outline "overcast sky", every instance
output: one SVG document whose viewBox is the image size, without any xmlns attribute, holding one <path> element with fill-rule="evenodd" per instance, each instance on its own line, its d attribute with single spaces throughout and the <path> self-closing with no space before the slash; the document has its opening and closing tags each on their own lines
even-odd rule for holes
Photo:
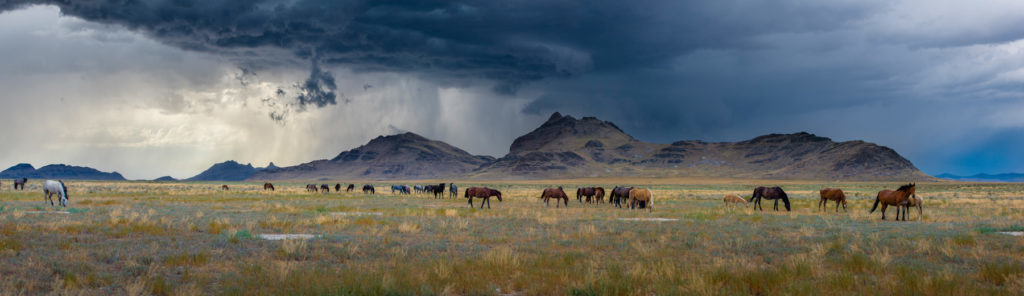
<svg viewBox="0 0 1024 296">
<path fill-rule="evenodd" d="M 161 1 L 10 1 L 0 0 L 0 167 L 25 162 L 38 166 L 60 162 L 120 172 L 130 179 L 193 176 L 214 163 L 230 159 L 244 163 L 290 165 L 333 156 L 383 134 L 411 131 L 476 153 L 502 157 L 515 137 L 534 129 L 553 112 L 611 120 L 640 140 L 666 143 L 679 140 L 737 141 L 764 134 L 806 131 L 837 140 L 861 139 L 892 147 L 928 174 L 1024 171 L 1024 39 L 1024 1 L 874 0 L 512 1 Z"/>
</svg>

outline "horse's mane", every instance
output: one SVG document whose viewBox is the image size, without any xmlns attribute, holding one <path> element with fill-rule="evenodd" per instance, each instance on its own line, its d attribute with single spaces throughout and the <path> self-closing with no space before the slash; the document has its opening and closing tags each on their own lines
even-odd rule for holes
<svg viewBox="0 0 1024 296">
<path fill-rule="evenodd" d="M 915 185 L 915 184 L 910 183 L 912 184 L 908 184 L 900 186 L 896 191 L 906 191 L 916 186 Z"/>
</svg>

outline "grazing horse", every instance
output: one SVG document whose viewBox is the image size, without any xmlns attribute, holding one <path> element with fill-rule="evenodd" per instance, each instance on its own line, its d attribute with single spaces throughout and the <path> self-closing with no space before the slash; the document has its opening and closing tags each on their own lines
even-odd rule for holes
<svg viewBox="0 0 1024 296">
<path fill-rule="evenodd" d="M 335 191 L 336 192 L 341 192 L 341 185 L 340 183 L 336 183 L 335 187 L 334 185 Z"/>
<path fill-rule="evenodd" d="M 902 186 L 895 190 L 881 190 L 876 196 L 876 200 L 872 208 L 869 213 L 873 213 L 877 208 L 880 202 L 882 205 L 882 220 L 885 220 L 885 213 L 888 205 L 897 206 L 897 216 L 896 221 L 900 221 L 900 212 L 901 208 L 907 208 L 909 204 L 908 199 L 912 197 L 916 199 L 916 184 L 911 183 Z M 906 221 L 906 209 L 903 212 L 903 221 Z"/>
<path fill-rule="evenodd" d="M 454 183 L 450 183 L 452 184 L 449 184 L 449 198 L 456 198 L 458 192 L 458 188 Z"/>
<path fill-rule="evenodd" d="M 401 194 L 402 192 L 403 194 L 403 186 L 401 185 L 392 185 L 391 187 L 391 191 L 393 195 L 396 191 Z"/>
<path fill-rule="evenodd" d="M 225 191 L 228 190 L 229 190 L 229 189 L 228 185 L 224 184 L 226 185 L 222 185 L 221 188 L 221 189 Z"/>
<path fill-rule="evenodd" d="M 603 187 L 594 187 L 595 193 L 595 202 L 598 204 L 603 203 L 603 200 L 605 195 L 605 191 Z"/>
<path fill-rule="evenodd" d="M 557 188 L 547 188 L 543 190 L 541 197 L 548 207 L 550 199 L 555 199 L 556 207 L 557 209 L 559 206 L 559 201 L 560 199 L 564 200 L 564 206 L 568 207 L 569 198 L 568 197 L 561 186 Z"/>
<path fill-rule="evenodd" d="M 502 196 L 500 191 L 484 187 L 471 187 L 466 189 L 464 197 L 469 199 L 468 201 L 470 209 L 473 208 L 473 198 L 480 198 L 484 200 L 481 203 L 481 210 L 485 202 L 490 210 L 489 198 L 495 195 L 500 203 L 502 200 Z M 442 190 L 445 186 L 441 186 Z"/>
<path fill-rule="evenodd" d="M 774 209 L 778 212 L 778 200 L 782 200 L 787 211 L 791 211 L 790 202 L 788 196 L 781 187 L 757 187 L 748 201 L 754 202 L 754 207 L 763 211 L 761 204 L 761 199 L 775 200 Z"/>
<path fill-rule="evenodd" d="M 415 185 L 414 188 L 415 193 L 423 193 L 424 191 L 424 187 L 421 185 Z"/>
<path fill-rule="evenodd" d="M 578 202 L 582 203 L 583 201 L 582 197 L 586 197 L 586 201 L 587 203 L 591 203 L 592 202 L 592 198 L 596 195 L 596 190 L 592 187 L 581 187 L 583 188 L 578 188 L 577 191 L 576 195 L 577 195 Z"/>
<path fill-rule="evenodd" d="M 268 182 L 264 184 L 264 188 L 265 192 L 267 190 L 273 191 L 275 190 L 274 185 Z"/>
<path fill-rule="evenodd" d="M 346 192 L 350 192 L 354 190 L 354 184 L 349 184 L 346 189 Z"/>
<path fill-rule="evenodd" d="M 446 187 L 446 183 L 441 183 L 438 185 L 433 187 L 432 193 L 433 193 L 435 199 L 444 198 L 443 194 Z"/>
<path fill-rule="evenodd" d="M 27 178 L 22 178 L 20 179 L 15 179 L 14 182 L 14 190 L 16 190 L 20 187 L 21 190 L 24 190 L 24 187 L 27 182 Z"/>
<path fill-rule="evenodd" d="M 641 202 L 643 202 L 642 206 L 646 206 L 650 213 L 653 211 L 653 195 L 649 189 L 636 188 L 629 191 L 629 197 L 630 201 L 629 205 L 630 209 L 634 209 L 641 208 Z"/>
<path fill-rule="evenodd" d="M 307 192 L 317 192 L 318 190 L 317 186 L 314 184 L 307 184 L 306 187 Z"/>
<path fill-rule="evenodd" d="M 845 213 L 847 210 L 847 204 L 846 197 L 844 193 L 841 189 L 835 188 L 824 188 L 819 191 L 820 199 L 818 207 L 823 210 L 827 211 L 827 201 L 836 201 L 836 212 L 838 212 L 838 209 L 841 203 Z"/>
<path fill-rule="evenodd" d="M 69 198 L 65 184 L 61 180 L 55 181 L 51 180 L 47 180 L 44 184 L 44 204 L 48 199 L 51 204 L 51 206 L 55 206 L 52 197 L 55 193 L 59 197 L 58 202 L 64 207 L 66 207 L 66 203 Z"/>
<path fill-rule="evenodd" d="M 617 207 L 621 208 L 623 201 L 629 198 L 629 193 L 634 187 L 620 187 L 618 186 L 614 188 L 609 196 L 609 202 L 614 204 Z"/>
<path fill-rule="evenodd" d="M 747 201 L 740 197 L 734 194 L 726 194 L 723 198 L 724 203 L 726 204 L 727 208 L 732 208 L 733 205 L 738 205 L 736 204 L 742 203 L 745 208 L 747 204 Z"/>
<path fill-rule="evenodd" d="M 370 185 L 371 184 L 367 184 L 362 187 L 362 190 L 364 194 L 368 193 L 371 194 L 375 194 L 375 190 L 374 186 Z"/>
<path fill-rule="evenodd" d="M 320 184 L 320 189 L 322 192 L 323 193 L 329 193 L 330 191 L 330 186 L 327 184 L 322 184 L 321 186 Z"/>
</svg>

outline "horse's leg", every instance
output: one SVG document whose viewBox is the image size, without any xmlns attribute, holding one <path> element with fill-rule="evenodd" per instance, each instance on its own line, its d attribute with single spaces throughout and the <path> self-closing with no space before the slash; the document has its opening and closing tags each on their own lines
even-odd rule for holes
<svg viewBox="0 0 1024 296">
<path fill-rule="evenodd" d="M 882 214 L 882 220 L 885 220 L 885 215 L 887 208 L 888 204 L 883 203 L 882 206 L 881 210 Z"/>
<path fill-rule="evenodd" d="M 470 208 L 473 208 L 473 204 L 472 199 L 473 201 L 473 196 L 470 196 L 469 199 L 469 204 Z"/>
<path fill-rule="evenodd" d="M 778 204 L 779 200 L 777 199 L 775 199 L 774 206 L 774 210 L 777 211 L 778 211 Z"/>
</svg>

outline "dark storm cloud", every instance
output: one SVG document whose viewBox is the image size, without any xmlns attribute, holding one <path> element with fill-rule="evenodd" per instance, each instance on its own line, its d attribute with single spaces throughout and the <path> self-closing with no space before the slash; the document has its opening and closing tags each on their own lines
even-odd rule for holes
<svg viewBox="0 0 1024 296">
<path fill-rule="evenodd" d="M 310 76 L 304 83 L 298 86 L 300 92 L 296 99 L 299 106 L 303 107 L 310 105 L 320 108 L 330 105 L 336 105 L 336 96 L 335 91 L 337 88 L 333 75 L 328 72 L 321 70 L 319 66 L 314 62 Z M 279 89 L 278 94 L 284 94 Z"/>
</svg>

